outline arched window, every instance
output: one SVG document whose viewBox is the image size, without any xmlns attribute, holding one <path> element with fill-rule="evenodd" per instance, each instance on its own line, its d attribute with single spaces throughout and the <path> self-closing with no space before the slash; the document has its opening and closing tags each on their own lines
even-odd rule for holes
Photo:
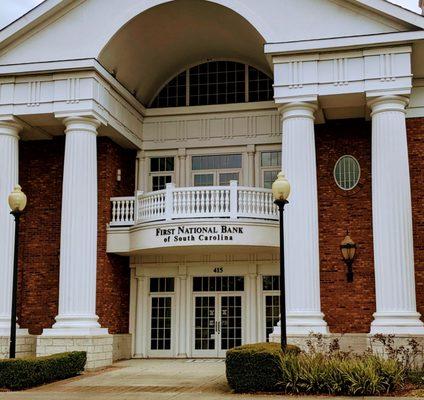
<svg viewBox="0 0 424 400">
<path fill-rule="evenodd" d="M 264 73 L 249 65 L 231 61 L 212 61 L 195 66 L 181 73 L 172 79 L 160 92 L 150 105 L 154 108 L 223 104 L 266 101 L 273 100 L 273 80 Z"/>
</svg>

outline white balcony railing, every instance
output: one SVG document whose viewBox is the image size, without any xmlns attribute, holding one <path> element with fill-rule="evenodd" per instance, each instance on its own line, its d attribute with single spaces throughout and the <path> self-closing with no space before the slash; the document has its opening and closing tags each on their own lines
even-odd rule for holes
<svg viewBox="0 0 424 400">
<path fill-rule="evenodd" d="M 277 208 L 274 204 L 271 190 L 251 187 L 238 186 L 237 181 L 231 181 L 230 186 L 177 188 L 172 184 L 168 184 L 165 190 L 146 193 L 139 192 L 136 197 L 111 198 L 112 206 L 112 217 L 110 226 L 128 226 L 141 223 L 164 220 L 190 219 L 201 218 L 227 218 L 233 220 L 241 218 L 247 218 L 267 220 L 278 220 Z"/>
</svg>

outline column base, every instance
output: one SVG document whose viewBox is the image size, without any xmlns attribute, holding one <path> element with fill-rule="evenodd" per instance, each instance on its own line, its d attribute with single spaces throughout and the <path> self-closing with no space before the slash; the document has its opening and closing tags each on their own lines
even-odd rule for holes
<svg viewBox="0 0 424 400">
<path fill-rule="evenodd" d="M 55 318 L 56 322 L 51 329 L 44 329 L 42 335 L 43 336 L 85 336 L 108 335 L 108 328 L 102 328 L 98 322 L 98 317 L 96 316 L 91 317 L 75 315 L 76 316 L 63 316 L 59 315 Z"/>
<path fill-rule="evenodd" d="M 17 329 L 16 348 L 16 358 L 22 358 L 31 357 L 35 356 L 36 352 L 36 336 L 29 335 L 27 329 Z M 10 334 L 9 332 L 7 336 L 0 333 L 0 359 L 9 358 Z"/>
<path fill-rule="evenodd" d="M 402 313 L 396 312 L 378 312 L 373 314 L 374 320 L 371 325 L 370 335 L 378 334 L 409 335 L 424 335 L 424 324 L 420 319 L 420 314 L 416 312 L 406 312 Z"/>
<path fill-rule="evenodd" d="M 319 312 L 318 313 L 292 312 L 287 315 L 287 335 L 308 335 L 312 333 L 326 334 L 330 333 L 327 324 L 324 319 L 324 314 Z M 275 333 L 280 333 L 280 321 L 277 326 L 273 329 Z"/>
<path fill-rule="evenodd" d="M 50 355 L 59 353 L 75 351 L 85 351 L 87 354 L 86 370 L 96 370 L 101 369 L 112 364 L 113 360 L 113 335 L 106 334 L 104 335 L 84 335 L 86 336 L 68 334 L 66 335 L 62 335 L 62 330 L 60 335 L 44 335 L 45 329 L 42 335 L 37 337 L 37 357 Z M 58 332 L 54 328 L 47 331 Z"/>
</svg>

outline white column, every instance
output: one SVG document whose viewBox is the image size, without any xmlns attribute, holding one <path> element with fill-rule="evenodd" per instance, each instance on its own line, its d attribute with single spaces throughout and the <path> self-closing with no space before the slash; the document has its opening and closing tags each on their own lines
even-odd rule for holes
<svg viewBox="0 0 424 400">
<path fill-rule="evenodd" d="M 59 297 L 59 312 L 52 330 L 44 330 L 43 335 L 92 335 L 107 334 L 107 329 L 100 328 L 96 312 L 97 224 L 97 156 L 96 139 L 99 122 L 93 118 L 83 117 L 69 117 L 64 120 L 66 137 L 62 200 Z"/>
<path fill-rule="evenodd" d="M 307 103 L 293 103 L 282 108 L 282 130 L 283 134 L 282 157 L 283 169 L 292 187 L 290 202 L 285 209 L 284 221 L 285 227 L 285 262 L 287 326 L 287 333 L 294 335 L 314 333 L 328 333 L 328 328 L 321 311 L 320 298 L 320 275 L 317 186 L 314 121 L 315 105 Z"/>
<path fill-rule="evenodd" d="M 178 174 L 176 178 L 176 181 L 178 178 L 177 185 L 180 187 L 184 187 L 188 184 L 186 183 L 187 169 L 187 160 L 186 149 L 179 149 L 178 152 L 178 157 L 177 155 L 178 161 L 177 165 L 178 167 Z"/>
<path fill-rule="evenodd" d="M 148 171 L 147 160 L 144 151 L 139 151 L 137 154 L 138 163 L 137 164 L 138 171 L 137 172 L 137 183 L 136 190 L 139 191 L 146 192 L 148 191 L 147 182 Z"/>
<path fill-rule="evenodd" d="M 247 163 L 248 177 L 248 181 L 244 183 L 247 186 L 254 187 L 255 185 L 255 146 L 253 145 L 248 145 L 247 147 L 248 165 Z"/>
<path fill-rule="evenodd" d="M 20 125 L 13 121 L 0 121 L 0 278 L 0 336 L 9 336 L 10 332 L 10 324 L 12 293 L 13 266 L 14 254 L 14 238 L 15 230 L 14 219 L 10 214 L 10 210 L 8 204 L 8 197 L 13 188 L 18 182 L 18 148 Z"/>
<path fill-rule="evenodd" d="M 179 311 L 179 321 L 178 332 L 179 332 L 178 357 L 187 357 L 186 338 L 187 332 L 185 332 L 186 328 L 185 324 L 187 319 L 186 301 L 187 285 L 187 275 L 181 275 L 178 277 L 180 282 L 179 289 L 179 301 L 178 305 Z"/>
<path fill-rule="evenodd" d="M 135 332 L 135 347 L 134 351 L 135 357 L 141 358 L 147 356 L 147 339 L 148 331 L 147 326 L 148 304 L 148 285 L 149 279 L 145 276 L 137 276 L 137 294 Z"/>
<path fill-rule="evenodd" d="M 371 327 L 371 333 L 398 334 L 424 334 L 424 326 L 417 311 L 416 305 L 411 200 L 411 195 L 405 113 L 405 108 L 408 103 L 408 99 L 401 97 L 393 97 L 385 96 L 369 102 L 372 112 L 372 181 L 374 255 L 376 298 L 377 307 Z"/>
</svg>

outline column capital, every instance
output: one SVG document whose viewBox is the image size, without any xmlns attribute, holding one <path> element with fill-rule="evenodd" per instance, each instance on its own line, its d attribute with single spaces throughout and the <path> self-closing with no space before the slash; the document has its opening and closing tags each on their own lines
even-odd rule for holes
<svg viewBox="0 0 424 400">
<path fill-rule="evenodd" d="M 315 113 L 318 108 L 317 104 L 313 102 L 295 102 L 291 103 L 288 103 L 279 107 L 278 110 L 281 115 L 282 121 L 292 118 L 309 118 L 313 120 L 315 119 Z"/>
<path fill-rule="evenodd" d="M 19 139 L 19 132 L 23 129 L 23 125 L 18 119 L 13 116 L 9 115 L 4 115 L 6 116 L 0 116 L 0 135 L 6 135 L 14 137 L 18 139 Z"/>
<path fill-rule="evenodd" d="M 380 112 L 396 111 L 406 113 L 405 109 L 409 103 L 409 98 L 402 96 L 382 96 L 370 99 L 367 103 L 368 107 L 372 110 L 371 116 L 372 116 Z"/>
<path fill-rule="evenodd" d="M 63 122 L 66 127 L 65 134 L 68 134 L 74 132 L 82 132 L 80 131 L 91 133 L 97 135 L 97 130 L 102 122 L 97 119 L 92 117 L 80 116 L 70 116 L 63 118 Z"/>
</svg>

